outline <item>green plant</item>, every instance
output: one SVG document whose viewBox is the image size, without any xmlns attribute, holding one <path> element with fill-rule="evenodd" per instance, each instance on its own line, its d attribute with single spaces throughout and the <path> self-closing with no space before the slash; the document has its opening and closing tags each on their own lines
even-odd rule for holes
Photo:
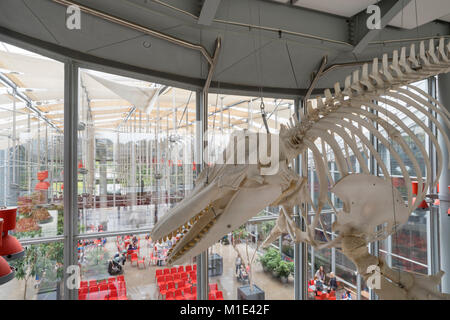
<svg viewBox="0 0 450 320">
<path fill-rule="evenodd" d="M 277 249 L 276 251 L 274 248 L 274 251 L 270 252 L 269 255 L 267 263 L 267 267 L 269 271 L 273 271 L 277 272 L 276 270 L 278 266 L 281 261 L 281 256 Z"/>
<path fill-rule="evenodd" d="M 291 270 L 288 262 L 283 260 L 281 260 L 275 270 L 275 271 L 278 275 L 278 276 L 287 278 L 291 273 Z"/>
<path fill-rule="evenodd" d="M 259 260 L 263 267 L 267 267 L 268 263 L 277 256 L 278 252 L 277 250 L 273 248 L 269 248 L 259 259 Z"/>
<path fill-rule="evenodd" d="M 46 280 L 42 282 L 57 282 L 61 280 L 63 276 L 63 248 L 64 244 L 61 242 L 55 242 L 55 243 L 32 245 L 26 248 L 25 256 L 21 259 L 15 260 L 11 264 L 16 270 L 16 278 L 20 280 L 25 280 L 24 295 L 24 301 L 26 298 L 28 281 L 33 277 L 38 277 Z"/>
<path fill-rule="evenodd" d="M 261 228 L 263 235 L 264 238 L 267 237 L 275 225 L 275 221 L 266 221 L 261 224 Z"/>
<path fill-rule="evenodd" d="M 294 271 L 295 273 L 294 268 L 295 270 L 294 262 L 288 262 L 287 261 L 290 272 L 290 274 L 294 275 Z"/>
</svg>

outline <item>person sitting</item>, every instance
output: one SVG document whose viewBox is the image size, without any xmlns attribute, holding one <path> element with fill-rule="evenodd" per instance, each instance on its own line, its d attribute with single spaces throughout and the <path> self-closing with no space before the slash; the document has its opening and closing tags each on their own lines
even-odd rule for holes
<svg viewBox="0 0 450 320">
<path fill-rule="evenodd" d="M 113 259 L 115 259 L 113 260 L 119 263 L 120 264 L 121 262 L 123 266 L 124 264 L 125 266 L 126 258 L 123 254 L 121 254 L 118 252 L 116 252 L 116 253 Z"/>
<path fill-rule="evenodd" d="M 249 280 L 248 278 L 248 274 L 246 270 L 245 271 L 245 267 L 241 265 L 239 269 L 239 275 L 238 277 L 240 281 L 244 282 Z"/>
<path fill-rule="evenodd" d="M 323 284 L 322 280 L 321 282 L 319 278 L 315 277 L 315 288 L 316 294 L 318 291 L 322 292 L 323 290 Z"/>
<path fill-rule="evenodd" d="M 342 297 L 342 300 L 352 300 L 351 293 L 349 290 L 346 290 L 346 291 Z"/>
<path fill-rule="evenodd" d="M 335 274 L 332 272 L 330 272 L 330 279 L 328 285 L 329 287 L 329 291 L 334 290 L 336 290 L 338 286 L 337 285 L 337 280 Z"/>
<path fill-rule="evenodd" d="M 116 275 L 122 274 L 123 273 L 123 269 L 121 265 L 113 259 L 111 259 L 108 264 L 108 273 L 113 276 Z"/>
</svg>

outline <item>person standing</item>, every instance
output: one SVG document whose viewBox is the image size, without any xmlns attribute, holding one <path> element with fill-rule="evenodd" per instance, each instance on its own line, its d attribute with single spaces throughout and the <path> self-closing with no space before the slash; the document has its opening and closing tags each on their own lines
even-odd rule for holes
<svg viewBox="0 0 450 320">
<path fill-rule="evenodd" d="M 325 274 L 323 266 L 320 266 L 316 273 L 315 272 L 315 277 L 317 277 L 317 279 L 323 283 L 325 282 Z"/>
<path fill-rule="evenodd" d="M 238 274 L 240 270 L 240 267 L 242 263 L 241 259 L 238 255 L 235 261 L 236 270 L 235 273 Z"/>
<path fill-rule="evenodd" d="M 337 280 L 335 274 L 332 272 L 330 272 L 330 274 L 329 287 L 330 290 L 336 290 L 337 288 Z"/>
</svg>

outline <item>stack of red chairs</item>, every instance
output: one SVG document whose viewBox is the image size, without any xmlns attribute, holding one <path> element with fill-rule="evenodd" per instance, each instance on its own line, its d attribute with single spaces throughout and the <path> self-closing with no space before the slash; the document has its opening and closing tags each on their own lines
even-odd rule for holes
<svg viewBox="0 0 450 320">
<path fill-rule="evenodd" d="M 208 300 L 216 300 L 216 298 L 215 294 L 214 294 L 210 292 L 208 295 Z"/>
<path fill-rule="evenodd" d="M 213 294 L 215 297 L 216 292 L 218 291 L 218 287 L 217 283 L 213 283 L 215 284 L 209 284 L 209 293 Z"/>
<path fill-rule="evenodd" d="M 209 289 L 208 300 L 224 300 L 223 293 L 222 291 L 218 290 L 218 286 L 217 283 L 213 283 L 215 284 L 209 284 Z"/>
<path fill-rule="evenodd" d="M 216 294 L 216 300 L 224 300 L 223 293 L 222 291 L 217 291 Z"/>
<path fill-rule="evenodd" d="M 163 300 L 196 300 L 196 292 L 193 288 L 197 281 L 196 272 L 192 270 L 197 267 L 190 265 L 186 266 L 186 268 L 183 266 L 160 269 L 156 270 L 155 276 L 157 281 L 157 285 L 159 289 L 159 294 Z"/>
<path fill-rule="evenodd" d="M 79 290 L 78 295 L 79 300 L 127 300 L 127 296 L 126 283 L 123 275 L 116 277 L 111 277 L 97 282 L 97 280 L 85 281 L 81 281 Z"/>
</svg>

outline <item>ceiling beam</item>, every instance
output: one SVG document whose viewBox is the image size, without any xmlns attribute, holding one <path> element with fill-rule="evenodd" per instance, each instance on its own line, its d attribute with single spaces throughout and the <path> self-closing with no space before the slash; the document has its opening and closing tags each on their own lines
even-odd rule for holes
<svg viewBox="0 0 450 320">
<path fill-rule="evenodd" d="M 357 55 L 362 53 L 368 45 L 394 18 L 399 13 L 413 0 L 383 0 L 376 4 L 380 7 L 381 14 L 381 18 L 380 22 L 381 28 L 379 29 L 367 29 L 367 19 L 369 18 L 369 14 L 365 10 L 359 13 L 350 19 L 352 23 L 353 32 L 355 33 L 359 30 L 362 30 L 363 34 L 356 39 L 358 42 L 352 50 L 353 54 Z"/>
<path fill-rule="evenodd" d="M 220 3 L 220 0 L 204 0 L 204 2 L 198 20 L 198 24 L 210 26 L 212 22 L 215 17 L 217 11 Z"/>
</svg>

